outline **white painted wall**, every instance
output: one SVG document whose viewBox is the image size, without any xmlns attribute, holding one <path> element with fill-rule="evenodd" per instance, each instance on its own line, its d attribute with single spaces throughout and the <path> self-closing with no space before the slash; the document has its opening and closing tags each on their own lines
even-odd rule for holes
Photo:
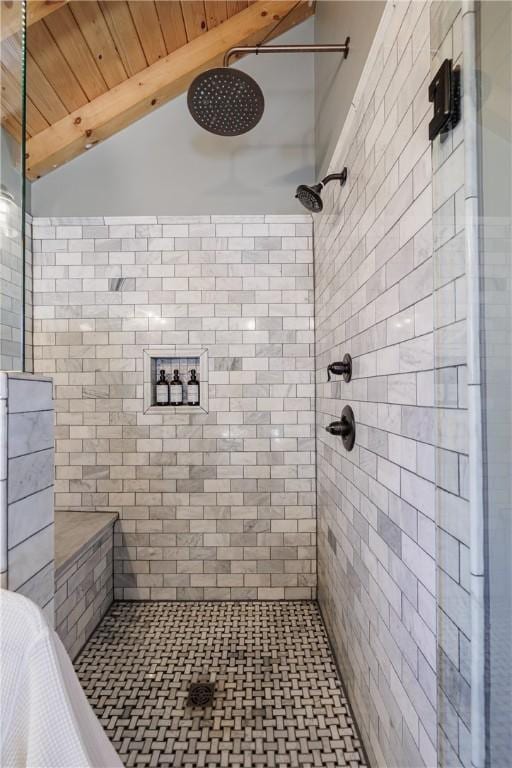
<svg viewBox="0 0 512 768">
<path fill-rule="evenodd" d="M 189 115 L 184 94 L 91 150 L 36 182 L 32 186 L 32 213 L 37 216 L 79 216 L 224 214 L 299 213 L 303 210 L 294 198 L 295 187 L 302 182 L 308 183 L 314 177 L 314 56 L 302 55 L 249 56 L 237 65 L 254 76 L 262 87 L 266 103 L 265 113 L 259 125 L 246 135 L 232 138 L 214 136 L 201 129 Z M 313 20 L 310 20 L 279 38 L 279 42 L 313 42 Z"/>
</svg>

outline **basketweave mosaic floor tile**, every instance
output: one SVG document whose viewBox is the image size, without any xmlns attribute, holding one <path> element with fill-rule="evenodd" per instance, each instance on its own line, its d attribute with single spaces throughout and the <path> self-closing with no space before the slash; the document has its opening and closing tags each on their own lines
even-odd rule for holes
<svg viewBox="0 0 512 768">
<path fill-rule="evenodd" d="M 362 749 L 337 671 L 317 605 L 313 602 L 116 602 L 75 662 L 78 676 L 95 711 L 125 766 L 177 766 L 250 768 L 254 766 L 308 768 L 320 766 L 360 768 L 365 765 Z"/>
</svg>

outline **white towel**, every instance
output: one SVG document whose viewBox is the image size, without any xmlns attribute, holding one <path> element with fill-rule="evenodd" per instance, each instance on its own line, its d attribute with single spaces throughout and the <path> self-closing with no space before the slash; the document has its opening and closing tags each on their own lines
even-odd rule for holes
<svg viewBox="0 0 512 768">
<path fill-rule="evenodd" d="M 0 590 L 0 765 L 4 768 L 122 768 L 122 764 L 91 708 L 81 687 L 68 655 L 56 633 L 48 625 L 40 609 L 27 598 L 5 590 Z"/>
</svg>

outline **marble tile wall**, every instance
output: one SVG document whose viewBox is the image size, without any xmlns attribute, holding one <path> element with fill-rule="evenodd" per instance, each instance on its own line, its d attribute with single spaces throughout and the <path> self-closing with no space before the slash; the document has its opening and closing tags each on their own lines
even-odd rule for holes
<svg viewBox="0 0 512 768">
<path fill-rule="evenodd" d="M 129 599 L 167 599 L 310 598 L 316 593 L 315 515 L 312 228 L 310 216 L 146 217 L 78 219 L 34 219 L 34 369 L 54 377 L 57 418 L 56 445 L 56 504 L 64 509 L 111 509 L 120 513 L 115 534 L 115 597 Z M 209 349 L 209 414 L 164 415 L 143 413 L 143 349 L 156 345 L 194 345 Z M 123 278 L 119 292 L 110 289 L 117 278 Z"/>
<path fill-rule="evenodd" d="M 74 560 L 65 564 L 55 575 L 55 594 L 56 630 L 71 658 L 75 658 L 87 641 L 109 608 L 113 600 L 113 535 L 112 526 L 89 542 L 85 550 L 80 552 Z"/>
<path fill-rule="evenodd" d="M 315 218 L 315 311 L 317 406 L 318 574 L 319 600 L 372 766 L 435 766 L 437 762 L 437 691 L 435 466 L 436 446 L 433 286 L 432 162 L 428 131 L 431 109 L 428 99 L 431 60 L 429 3 L 388 3 L 367 66 L 354 98 L 352 121 L 340 139 L 335 170 L 348 166 L 348 182 L 342 190 L 332 184 L 325 189 L 324 212 Z M 337 419 L 346 403 L 353 407 L 357 425 L 355 450 L 347 453 L 340 438 L 325 432 L 325 426 Z M 347 353 L 353 356 L 353 380 L 347 384 L 340 377 L 327 383 L 326 366 Z M 462 426 L 448 417 L 445 443 L 463 441 Z"/>
<path fill-rule="evenodd" d="M 439 766 L 471 766 L 470 707 L 470 664 L 471 660 L 469 522 L 467 355 L 466 348 L 466 258 L 464 216 L 465 181 L 464 158 L 464 125 L 462 119 L 454 131 L 432 142 L 433 187 L 434 287 L 434 334 L 437 435 L 436 470 L 438 619 L 438 670 Z M 431 4 L 431 74 L 432 78 L 445 58 L 453 59 L 454 65 L 462 67 L 462 15 L 460 2 L 445 3 L 440 1 Z"/>
<path fill-rule="evenodd" d="M 53 623 L 54 571 L 54 510 L 53 497 L 54 475 L 54 416 L 51 380 L 26 374 L 0 373 L 2 435 L 1 448 L 5 453 L 2 463 L 4 468 L 5 484 L 1 495 L 7 566 L 6 587 L 24 594 L 45 610 L 49 618 Z"/>
</svg>

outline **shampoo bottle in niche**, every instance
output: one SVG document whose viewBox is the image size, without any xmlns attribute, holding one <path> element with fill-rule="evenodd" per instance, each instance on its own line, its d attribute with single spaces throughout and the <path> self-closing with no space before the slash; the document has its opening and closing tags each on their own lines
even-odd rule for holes
<svg viewBox="0 0 512 768">
<path fill-rule="evenodd" d="M 174 377 L 170 384 L 170 404 L 174 406 L 179 406 L 183 404 L 183 386 L 181 381 L 179 377 L 179 373 L 178 369 L 174 369 Z"/>
<path fill-rule="evenodd" d="M 160 377 L 156 384 L 156 404 L 160 406 L 169 406 L 169 385 L 167 381 L 164 369 L 160 369 Z"/>
<path fill-rule="evenodd" d="M 190 379 L 187 386 L 187 393 L 188 405 L 194 406 L 199 405 L 200 401 L 200 386 L 199 382 L 196 377 L 196 369 L 191 369 L 190 374 Z"/>
</svg>

